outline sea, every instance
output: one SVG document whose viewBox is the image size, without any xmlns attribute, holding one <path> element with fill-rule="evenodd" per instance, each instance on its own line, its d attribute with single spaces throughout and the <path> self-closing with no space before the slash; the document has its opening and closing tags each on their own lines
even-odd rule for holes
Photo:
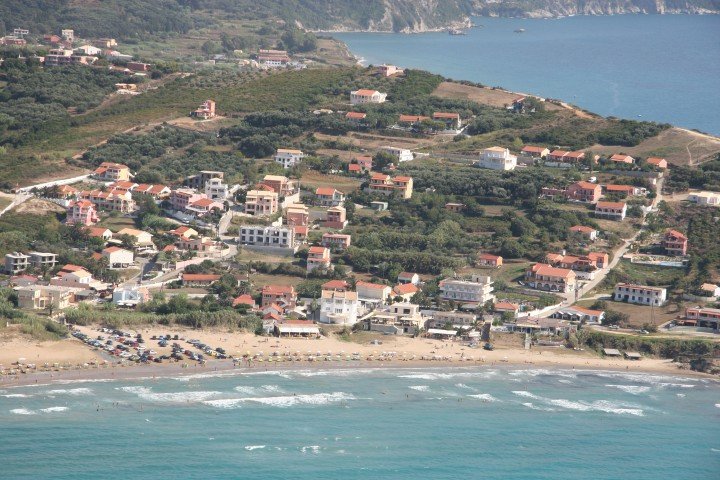
<svg viewBox="0 0 720 480">
<path fill-rule="evenodd" d="M 409 35 L 374 33 L 338 33 L 331 34 L 347 44 L 351 51 L 366 64 L 386 63 L 432 71 L 457 80 L 466 80 L 546 97 L 561 99 L 605 116 L 663 122 L 720 136 L 720 15 L 617 15 L 613 16 L 579 16 L 556 19 L 473 18 L 474 23 L 483 26 L 467 30 L 466 36 L 452 36 L 445 32 Z"/>
<path fill-rule="evenodd" d="M 183 377 L 90 382 L 76 381 L 24 387 L 0 387 L 0 478 L 5 479 L 296 479 L 534 479 L 655 480 L 662 478 L 717 480 L 720 469 L 720 385 L 714 380 L 696 377 L 618 372 L 486 366 L 463 368 L 364 368 L 212 372 Z"/>
</svg>

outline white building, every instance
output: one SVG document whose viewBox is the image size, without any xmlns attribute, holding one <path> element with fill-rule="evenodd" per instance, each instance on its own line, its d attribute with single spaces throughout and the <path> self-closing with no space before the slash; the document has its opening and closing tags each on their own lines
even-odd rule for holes
<svg viewBox="0 0 720 480">
<path fill-rule="evenodd" d="M 134 285 L 132 286 L 120 286 L 113 290 L 112 299 L 113 303 L 120 306 L 134 306 L 148 301 L 150 297 L 148 289 L 144 287 L 139 287 Z"/>
<path fill-rule="evenodd" d="M 442 280 L 439 285 L 441 292 L 441 298 L 445 300 L 466 303 L 474 303 L 483 304 L 490 300 L 494 300 L 495 296 L 492 294 L 493 290 L 493 281 L 489 276 L 477 275 L 473 275 L 470 281 L 466 280 L 448 279 Z"/>
<path fill-rule="evenodd" d="M 452 325 L 453 328 L 460 328 L 474 325 L 477 320 L 477 316 L 474 314 L 469 312 L 451 311 L 433 311 L 431 317 L 426 324 L 426 328 L 438 328 L 443 329 L 447 325 Z"/>
<path fill-rule="evenodd" d="M 375 331 L 387 334 L 400 335 L 404 334 L 413 335 L 417 333 L 423 326 L 423 318 L 420 313 L 420 306 L 406 302 L 400 302 L 375 311 L 366 321 L 366 329 L 370 331 Z"/>
<path fill-rule="evenodd" d="M 323 290 L 321 295 L 320 318 L 320 323 L 335 324 L 352 325 L 357 322 L 358 310 L 358 294 L 354 292 Z"/>
<path fill-rule="evenodd" d="M 275 162 L 282 165 L 286 169 L 291 167 L 299 163 L 306 155 L 300 150 L 294 149 L 278 149 L 274 157 Z"/>
<path fill-rule="evenodd" d="M 134 261 L 134 255 L 132 251 L 115 246 L 104 248 L 101 255 L 107 259 L 109 269 L 124 269 L 130 267 Z"/>
<path fill-rule="evenodd" d="M 229 194 L 229 186 L 223 182 L 221 178 L 213 178 L 206 181 L 205 186 L 205 193 L 209 199 L 221 202 L 228 198 Z"/>
<path fill-rule="evenodd" d="M 251 225 L 242 225 L 239 229 L 238 243 L 241 245 L 258 248 L 269 248 L 286 250 L 290 253 L 296 252 L 298 247 L 296 240 L 294 227 L 290 226 L 273 226 Z"/>
<path fill-rule="evenodd" d="M 39 252 L 34 251 L 29 253 L 30 259 L 30 264 L 34 267 L 40 269 L 52 269 L 56 265 L 57 261 L 57 255 L 53 253 Z"/>
<path fill-rule="evenodd" d="M 480 159 L 476 164 L 476 166 L 489 169 L 509 171 L 515 169 L 517 165 L 517 157 L 510 153 L 509 149 L 500 147 L 492 147 L 483 150 L 480 155 Z"/>
<path fill-rule="evenodd" d="M 4 271 L 11 275 L 15 275 L 26 270 L 30 265 L 30 256 L 19 252 L 13 252 L 5 255 L 5 264 Z"/>
<path fill-rule="evenodd" d="M 703 206 L 720 206 L 720 193 L 716 192 L 706 191 L 701 191 L 699 192 L 689 192 L 687 199 L 691 202 Z"/>
<path fill-rule="evenodd" d="M 381 147 L 381 151 L 388 153 L 392 155 L 398 159 L 398 162 L 412 161 L 414 158 L 413 154 L 410 150 L 396 147 L 388 146 Z"/>
<path fill-rule="evenodd" d="M 358 297 L 363 304 L 371 304 L 384 303 L 392 293 L 392 288 L 386 285 L 369 283 L 370 282 L 358 281 L 356 284 L 356 289 Z"/>
<path fill-rule="evenodd" d="M 379 92 L 375 90 L 363 89 L 359 89 L 361 90 L 351 91 L 350 98 L 351 104 L 354 105 L 370 103 L 384 103 L 388 94 Z"/>
<path fill-rule="evenodd" d="M 613 298 L 616 301 L 645 305 L 649 305 L 660 306 L 665 304 L 667 300 L 667 291 L 665 288 L 636 285 L 624 283 L 620 283 L 615 286 Z"/>
</svg>

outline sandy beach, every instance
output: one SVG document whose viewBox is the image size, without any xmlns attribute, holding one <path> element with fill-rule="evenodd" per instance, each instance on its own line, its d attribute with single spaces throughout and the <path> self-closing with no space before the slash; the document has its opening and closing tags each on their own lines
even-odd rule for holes
<svg viewBox="0 0 720 480">
<path fill-rule="evenodd" d="M 0 344 L 0 368 L 7 373 L 0 376 L 0 387 L 86 380 L 118 379 L 203 374 L 216 372 L 276 370 L 280 369 L 335 368 L 458 367 L 507 365 L 537 368 L 556 368 L 610 370 L 686 375 L 703 375 L 679 367 L 670 360 L 647 358 L 637 361 L 600 357 L 593 351 L 576 351 L 554 347 L 534 347 L 528 350 L 518 347 L 519 336 L 505 335 L 494 338 L 495 351 L 467 347 L 466 342 L 383 336 L 381 345 L 344 341 L 334 336 L 317 339 L 261 337 L 249 333 L 152 327 L 130 332 L 143 334 L 148 350 L 155 350 L 158 355 L 171 353 L 171 347 L 160 347 L 150 337 L 170 334 L 186 340 L 196 339 L 215 348 L 222 347 L 232 356 L 251 358 L 236 363 L 231 360 L 210 359 L 203 365 L 191 361 L 142 364 L 129 363 L 95 350 L 74 338 L 53 342 L 32 343 L 22 338 Z M 19 359 L 26 359 L 20 363 L 34 363 L 38 368 L 22 374 L 7 375 Z M 80 331 L 92 337 L 108 336 L 91 327 L 79 327 Z M 194 350 L 186 341 L 178 340 L 183 347 Z M 354 353 L 359 360 L 348 360 Z M 50 368 L 42 368 L 46 363 Z"/>
</svg>

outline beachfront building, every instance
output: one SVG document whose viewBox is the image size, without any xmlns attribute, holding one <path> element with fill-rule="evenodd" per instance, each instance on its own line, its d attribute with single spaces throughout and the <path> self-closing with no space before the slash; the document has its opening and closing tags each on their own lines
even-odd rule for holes
<svg viewBox="0 0 720 480">
<path fill-rule="evenodd" d="M 246 214 L 257 216 L 267 216 L 275 214 L 279 209 L 278 195 L 275 191 L 261 190 L 251 190 L 247 192 L 245 206 L 244 210 Z"/>
<path fill-rule="evenodd" d="M 293 285 L 286 286 L 282 285 L 265 285 L 261 291 L 261 307 L 266 307 L 270 305 L 277 305 L 285 309 L 292 309 L 296 307 L 297 301 L 297 295 Z"/>
<path fill-rule="evenodd" d="M 626 283 L 619 283 L 615 286 L 613 300 L 622 302 L 646 305 L 660 306 L 665 304 L 667 300 L 667 290 L 664 288 L 630 284 Z"/>
<path fill-rule="evenodd" d="M 4 269 L 5 273 L 11 275 L 15 275 L 24 271 L 28 269 L 30 265 L 30 256 L 19 252 L 12 252 L 5 255 Z"/>
<path fill-rule="evenodd" d="M 330 207 L 326 212 L 326 217 L 322 227 L 340 230 L 344 229 L 348 223 L 346 216 L 346 209 L 341 206 L 336 206 L 334 207 Z"/>
<path fill-rule="evenodd" d="M 345 194 L 342 192 L 332 187 L 318 187 L 315 192 L 316 200 L 319 205 L 325 207 L 329 207 L 338 206 L 342 204 L 345 200 Z"/>
<path fill-rule="evenodd" d="M 358 295 L 358 299 L 364 304 L 374 304 L 385 303 L 393 291 L 390 286 L 362 281 L 358 281 L 356 284 L 356 290 Z"/>
<path fill-rule="evenodd" d="M 685 315 L 685 319 L 681 322 L 685 325 L 693 325 L 702 328 L 707 328 L 712 329 L 716 333 L 720 332 L 720 309 L 712 308 L 706 308 L 697 306 L 699 307 L 694 307 L 686 308 Z"/>
<path fill-rule="evenodd" d="M 330 249 L 322 246 L 311 246 L 308 251 L 306 262 L 306 269 L 307 273 L 310 273 L 317 269 L 327 271 L 332 269 Z"/>
<path fill-rule="evenodd" d="M 126 286 L 120 286 L 114 289 L 112 295 L 112 302 L 116 305 L 122 307 L 134 307 L 150 300 L 150 294 L 148 289 L 144 287 L 134 285 L 130 286 L 124 285 Z"/>
<path fill-rule="evenodd" d="M 509 149 L 495 146 L 483 150 L 480 155 L 480 159 L 475 164 L 477 167 L 490 169 L 507 171 L 516 169 L 517 163 L 517 157 L 510 153 Z"/>
<path fill-rule="evenodd" d="M 676 230 L 671 229 L 665 233 L 662 242 L 662 247 L 664 248 L 667 255 L 679 256 L 683 256 L 687 254 L 688 242 L 688 237 Z"/>
<path fill-rule="evenodd" d="M 57 311 L 69 307 L 74 300 L 74 292 L 79 291 L 75 288 L 51 285 L 44 286 L 42 285 L 28 285 L 30 286 L 20 287 L 16 290 L 18 302 L 18 307 L 22 309 L 41 310 L 47 310 L 51 308 Z"/>
<path fill-rule="evenodd" d="M 412 177 L 402 176 L 391 177 L 388 175 L 381 173 L 375 173 L 371 176 L 369 185 L 366 190 L 368 193 L 375 194 L 381 194 L 386 196 L 397 195 L 405 199 L 411 198 L 413 190 L 413 181 Z"/>
<path fill-rule="evenodd" d="M 350 246 L 351 242 L 351 235 L 346 234 L 330 233 L 326 233 L 322 235 L 322 240 L 321 242 L 322 246 L 326 247 L 332 250 L 346 250 Z"/>
<path fill-rule="evenodd" d="M 130 181 L 130 171 L 127 165 L 111 162 L 103 162 L 93 171 L 92 175 L 100 180 L 109 181 Z"/>
<path fill-rule="evenodd" d="M 596 217 L 605 218 L 613 220 L 621 221 L 625 219 L 627 211 L 627 205 L 623 202 L 614 202 L 598 201 L 594 212 Z"/>
<path fill-rule="evenodd" d="M 363 89 L 358 90 L 350 92 L 350 101 L 352 105 L 372 103 L 378 104 L 386 102 L 387 94 L 375 90 Z"/>
<path fill-rule="evenodd" d="M 474 325 L 477 321 L 477 317 L 474 313 L 457 311 L 433 311 L 425 325 L 426 329 L 435 328 L 445 329 L 443 328 L 453 329 L 466 328 Z"/>
<path fill-rule="evenodd" d="M 535 289 L 556 292 L 567 293 L 575 291 L 576 287 L 576 276 L 575 272 L 569 269 L 559 268 L 546 264 L 537 263 L 530 268 L 526 273 L 525 280 L 530 287 Z"/>
<path fill-rule="evenodd" d="M 567 307 L 563 307 L 553 313 L 550 317 L 553 318 L 577 322 L 601 324 L 605 316 L 605 312 L 601 310 L 597 310 L 576 306 L 569 306 Z"/>
<path fill-rule="evenodd" d="M 243 246 L 251 249 L 272 250 L 285 254 L 291 254 L 296 252 L 298 247 L 294 227 L 290 226 L 279 226 L 245 225 L 241 225 L 239 229 L 238 243 Z"/>
<path fill-rule="evenodd" d="M 483 275 L 472 275 L 471 280 L 463 280 L 450 278 L 440 281 L 439 286 L 441 292 L 440 298 L 447 301 L 451 301 L 463 303 L 483 304 L 496 298 L 492 293 L 494 289 L 491 277 Z"/>
<path fill-rule="evenodd" d="M 379 332 L 388 335 L 414 335 L 419 332 L 423 325 L 423 318 L 420 313 L 420 306 L 406 302 L 398 302 L 384 308 L 376 310 L 365 320 L 364 325 L 365 330 Z"/>
<path fill-rule="evenodd" d="M 274 157 L 274 161 L 282 166 L 286 169 L 299 164 L 305 155 L 301 150 L 295 149 L 278 149 Z"/>
<path fill-rule="evenodd" d="M 357 322 L 359 305 L 357 292 L 345 291 L 323 290 L 321 294 L 320 305 L 320 315 L 319 322 L 329 324 L 353 325 Z"/>
<path fill-rule="evenodd" d="M 410 161 L 414 159 L 413 153 L 408 149 L 390 146 L 381 147 L 381 151 L 385 152 L 391 155 L 396 158 L 399 163 Z"/>
</svg>

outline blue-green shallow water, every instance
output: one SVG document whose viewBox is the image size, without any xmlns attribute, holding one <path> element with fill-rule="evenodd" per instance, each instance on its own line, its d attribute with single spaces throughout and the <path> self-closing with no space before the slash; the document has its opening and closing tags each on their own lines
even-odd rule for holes
<svg viewBox="0 0 720 480">
<path fill-rule="evenodd" d="M 151 479 L 164 478 L 323 479 L 387 478 L 440 479 L 476 478 L 499 479 L 717 479 L 720 471 L 720 388 L 716 382 L 702 379 L 621 373 L 489 368 L 460 369 L 319 370 L 204 376 L 193 378 L 102 382 L 11 388 L 0 391 L 0 479 Z"/>
<path fill-rule="evenodd" d="M 333 35 L 347 44 L 352 52 L 371 64 L 388 63 L 425 69 L 451 77 L 565 100 L 606 116 L 662 121 L 715 134 L 720 133 L 720 15 L 696 16 L 672 15 L 621 15 L 617 16 L 586 16 L 549 20 L 475 18 L 474 22 L 485 26 L 469 30 L 467 36 L 451 36 L 445 33 L 410 35 L 349 33 Z M 526 28 L 526 33 L 513 33 L 518 28 Z"/>
</svg>

